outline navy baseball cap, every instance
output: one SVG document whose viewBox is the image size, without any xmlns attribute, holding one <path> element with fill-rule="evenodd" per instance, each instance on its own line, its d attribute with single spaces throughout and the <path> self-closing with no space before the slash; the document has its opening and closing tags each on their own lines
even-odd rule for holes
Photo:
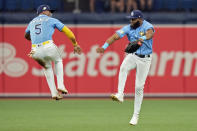
<svg viewBox="0 0 197 131">
<path fill-rule="evenodd" d="M 132 19 L 139 18 L 143 18 L 143 15 L 141 11 L 139 10 L 133 10 L 130 15 L 131 16 L 127 16 L 127 18 Z"/>
<path fill-rule="evenodd" d="M 39 14 L 44 11 L 50 11 L 52 13 L 56 10 L 52 10 L 51 11 L 50 6 L 46 5 L 40 5 L 37 9 L 37 14 Z"/>
</svg>

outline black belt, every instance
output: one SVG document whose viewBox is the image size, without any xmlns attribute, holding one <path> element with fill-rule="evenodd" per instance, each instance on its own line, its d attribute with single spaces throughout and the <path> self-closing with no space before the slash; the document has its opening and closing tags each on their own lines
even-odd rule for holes
<svg viewBox="0 0 197 131">
<path fill-rule="evenodd" d="M 150 57 L 150 55 L 143 55 L 135 53 L 135 55 L 141 58 Z"/>
</svg>

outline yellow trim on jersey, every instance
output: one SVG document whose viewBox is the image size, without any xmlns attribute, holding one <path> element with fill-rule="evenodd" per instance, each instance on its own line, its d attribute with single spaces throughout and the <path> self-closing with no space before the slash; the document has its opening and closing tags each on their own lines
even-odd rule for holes
<svg viewBox="0 0 197 131">
<path fill-rule="evenodd" d="M 36 45 L 34 44 L 32 44 L 32 47 L 36 47 Z"/>
<path fill-rule="evenodd" d="M 73 46 L 77 46 L 78 45 L 76 41 L 75 37 L 73 33 L 68 27 L 64 26 L 62 29 L 62 33 L 63 31 L 64 33 L 71 41 L 73 45 Z"/>
<path fill-rule="evenodd" d="M 41 45 L 45 45 L 50 43 L 49 39 L 48 41 L 47 41 L 40 43 Z M 39 44 L 32 44 L 32 47 L 37 47 Z"/>
<path fill-rule="evenodd" d="M 50 43 L 48 42 L 50 41 L 47 41 L 43 42 L 43 45 Z"/>
</svg>

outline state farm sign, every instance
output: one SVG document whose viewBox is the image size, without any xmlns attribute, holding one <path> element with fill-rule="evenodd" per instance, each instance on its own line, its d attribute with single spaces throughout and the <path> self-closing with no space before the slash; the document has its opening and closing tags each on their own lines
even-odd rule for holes
<svg viewBox="0 0 197 131">
<path fill-rule="evenodd" d="M 65 78 L 65 84 L 71 93 L 107 93 L 116 92 L 118 83 L 118 74 L 120 65 L 125 56 L 124 49 L 128 42 L 126 38 L 124 38 L 116 42 L 102 55 L 97 54 L 95 50 L 97 47 L 102 45 L 108 37 L 121 27 L 114 28 L 108 27 L 80 27 L 71 28 L 75 34 L 79 43 L 83 50 L 83 54 L 79 55 L 74 54 L 72 45 L 68 39 L 60 32 L 56 31 L 53 38 L 62 54 Z M 190 43 L 195 38 L 194 36 L 197 32 L 197 27 L 167 27 L 163 28 L 157 27 L 155 32 L 153 48 L 154 47 L 153 59 L 151 67 L 145 88 L 145 93 L 197 93 L 196 85 L 197 67 L 196 63 L 197 55 L 197 44 Z M 3 33 L 0 27 L 0 32 L 4 34 L 4 39 L 0 38 L 0 61 L 1 59 L 0 68 L 0 75 L 3 79 L 0 80 L 1 83 L 0 92 L 9 93 L 34 93 L 32 92 L 44 93 L 49 92 L 48 87 L 41 68 L 38 64 L 31 59 L 27 57 L 31 47 L 31 43 L 24 39 L 24 33 L 25 27 L 5 26 Z M 135 73 L 133 70 L 128 77 L 126 88 L 126 92 L 130 93 L 134 91 Z M 24 88 L 24 84 L 29 86 Z M 14 34 L 13 30 L 18 32 Z"/>
</svg>

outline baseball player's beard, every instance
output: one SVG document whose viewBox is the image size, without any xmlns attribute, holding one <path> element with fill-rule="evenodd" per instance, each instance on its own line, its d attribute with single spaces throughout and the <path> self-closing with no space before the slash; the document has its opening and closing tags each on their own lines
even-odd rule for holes
<svg viewBox="0 0 197 131">
<path fill-rule="evenodd" d="M 140 26 L 140 22 L 138 21 L 134 24 L 130 26 L 134 29 L 135 29 L 139 27 Z"/>
</svg>

